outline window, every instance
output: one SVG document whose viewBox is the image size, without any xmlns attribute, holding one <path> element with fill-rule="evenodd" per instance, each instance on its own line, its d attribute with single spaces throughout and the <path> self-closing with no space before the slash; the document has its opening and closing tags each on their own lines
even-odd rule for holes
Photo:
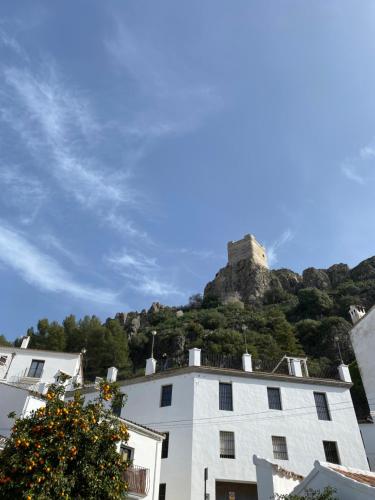
<svg viewBox="0 0 375 500">
<path fill-rule="evenodd" d="M 113 403 L 112 408 L 113 414 L 119 417 L 120 417 L 122 408 L 123 408 L 124 394 L 119 394 L 118 396 Z"/>
<path fill-rule="evenodd" d="M 327 401 L 326 394 L 324 393 L 320 393 L 314 392 L 315 403 L 318 417 L 321 420 L 331 420 L 330 414 Z"/>
<path fill-rule="evenodd" d="M 169 432 L 165 432 L 165 438 L 162 442 L 162 447 L 161 458 L 168 458 L 169 442 Z"/>
<path fill-rule="evenodd" d="M 272 436 L 273 454 L 273 455 L 275 459 L 284 460 L 288 460 L 288 454 L 287 449 L 286 438 L 281 436 Z"/>
<path fill-rule="evenodd" d="M 45 361 L 37 360 L 32 360 L 32 362 L 28 373 L 28 377 L 36 378 L 40 378 L 41 377 Z"/>
<path fill-rule="evenodd" d="M 338 452 L 337 443 L 333 441 L 323 441 L 324 450 L 326 459 L 326 461 L 331 463 L 340 464 L 340 461 Z"/>
<path fill-rule="evenodd" d="M 282 410 L 281 400 L 280 389 L 278 388 L 274 388 L 268 387 L 267 390 L 269 408 L 272 409 L 278 410 Z"/>
<path fill-rule="evenodd" d="M 3 355 L 1 355 L 0 358 L 0 366 L 1 366 L 5 365 L 7 360 L 7 356 Z"/>
<path fill-rule="evenodd" d="M 224 410 L 233 411 L 232 385 L 231 383 L 219 383 L 219 408 L 220 410 Z"/>
<path fill-rule="evenodd" d="M 234 436 L 234 432 L 220 431 L 220 456 L 221 458 L 225 458 L 234 459 L 235 457 L 235 449 Z"/>
<path fill-rule="evenodd" d="M 121 460 L 124 462 L 128 462 L 134 459 L 134 449 L 129 447 L 125 445 L 121 445 L 120 448 L 120 452 Z"/>
<path fill-rule="evenodd" d="M 172 385 L 166 385 L 161 387 L 161 399 L 160 406 L 163 407 L 167 406 L 171 406 L 172 398 Z"/>
<path fill-rule="evenodd" d="M 159 485 L 159 500 L 165 500 L 166 498 L 166 485 L 167 484 L 163 483 Z"/>
</svg>

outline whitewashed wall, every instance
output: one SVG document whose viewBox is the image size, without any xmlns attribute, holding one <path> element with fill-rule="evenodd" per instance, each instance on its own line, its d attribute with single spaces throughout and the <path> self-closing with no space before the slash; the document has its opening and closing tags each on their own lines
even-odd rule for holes
<svg viewBox="0 0 375 500">
<path fill-rule="evenodd" d="M 370 471 L 375 471 L 375 424 L 367 423 L 359 425 L 362 436 L 364 443 L 367 456 L 370 466 Z"/>
<path fill-rule="evenodd" d="M 129 398 L 121 416 L 149 426 L 157 430 L 170 433 L 168 458 L 162 460 L 160 483 L 167 483 L 167 500 L 194 500 L 203 497 L 204 486 L 203 473 L 205 466 L 209 469 L 208 491 L 211 500 L 215 500 L 215 480 L 256 482 L 256 472 L 252 460 L 253 454 L 269 459 L 304 476 L 312 469 L 315 460 L 325 460 L 322 440 L 337 441 L 342 464 L 367 470 L 368 466 L 348 387 L 328 385 L 306 384 L 299 382 L 224 375 L 198 372 L 192 373 L 183 373 L 166 377 L 151 377 L 138 383 L 123 383 L 122 390 Z M 233 431 L 235 435 L 236 459 L 220 459 L 219 454 L 219 431 Z M 233 383 L 234 412 L 219 410 L 219 381 Z M 313 390 L 326 393 L 333 421 L 322 421 L 317 418 Z M 287 437 L 289 461 L 278 461 L 273 459 L 271 435 Z M 281 388 L 283 411 L 268 410 L 267 386 Z M 161 386 L 173 383 L 172 407 L 160 407 Z"/>
<path fill-rule="evenodd" d="M 0 435 L 7 437 L 11 434 L 11 429 L 15 420 L 8 418 L 8 413 L 15 412 L 17 417 L 28 415 L 32 411 L 45 404 L 42 400 L 33 396 L 30 396 L 28 390 L 2 383 L 0 383 Z"/>
<path fill-rule="evenodd" d="M 128 446 L 134 449 L 133 464 L 144 468 L 149 469 L 150 479 L 150 489 L 148 495 L 141 497 L 146 500 L 158 500 L 160 476 L 161 454 L 161 442 L 147 435 L 141 431 L 137 431 L 137 430 L 129 426 L 129 439 L 127 445 Z"/>
<path fill-rule="evenodd" d="M 68 374 L 72 377 L 80 373 L 80 355 L 76 354 L 62 353 L 58 352 L 29 349 L 18 349 L 10 347 L 4 347 L 0 346 L 0 355 L 8 356 L 6 367 L 0 367 L 1 371 L 0 376 L 5 377 L 7 382 L 12 383 L 16 382 L 21 378 L 27 376 L 32 360 L 40 360 L 45 362 L 42 374 L 39 382 L 44 383 L 53 383 L 55 375 L 60 370 Z M 78 382 L 82 382 L 81 373 Z"/>
</svg>

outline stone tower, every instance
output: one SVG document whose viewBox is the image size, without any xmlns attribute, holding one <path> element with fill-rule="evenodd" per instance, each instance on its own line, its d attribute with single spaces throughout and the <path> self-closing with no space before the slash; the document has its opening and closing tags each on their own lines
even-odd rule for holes
<svg viewBox="0 0 375 500">
<path fill-rule="evenodd" d="M 246 234 L 241 240 L 228 242 L 227 246 L 228 254 L 228 264 L 232 266 L 240 261 L 244 260 L 248 260 L 260 266 L 264 267 L 268 269 L 268 264 L 266 251 L 264 247 L 257 241 L 254 235 Z"/>
</svg>

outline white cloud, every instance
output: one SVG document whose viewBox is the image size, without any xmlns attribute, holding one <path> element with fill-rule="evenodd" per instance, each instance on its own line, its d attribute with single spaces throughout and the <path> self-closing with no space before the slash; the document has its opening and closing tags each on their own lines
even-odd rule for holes
<svg viewBox="0 0 375 500">
<path fill-rule="evenodd" d="M 91 143 L 101 139 L 101 129 L 94 117 L 87 101 L 78 93 L 68 89 L 57 75 L 51 63 L 39 75 L 25 68 L 8 68 L 4 70 L 5 81 L 12 93 L 3 94 L 0 111 L 2 118 L 6 121 L 19 133 L 41 167 L 57 181 L 59 188 L 69 194 L 84 208 L 92 211 L 106 224 L 116 220 L 117 210 L 137 206 L 137 195 L 134 189 L 130 187 L 129 173 L 125 168 L 114 170 L 94 160 L 89 153 Z M 137 236 L 137 230 L 128 233 L 132 236 Z M 125 224 L 122 229 L 126 231 L 127 228 Z"/>
<path fill-rule="evenodd" d="M 357 154 L 350 158 L 344 160 L 341 165 L 341 172 L 347 179 L 361 185 L 365 185 L 367 181 L 373 180 L 375 176 L 374 174 L 375 146 L 375 140 L 372 140 L 370 143 L 360 148 Z"/>
<path fill-rule="evenodd" d="M 352 165 L 347 164 L 342 166 L 342 171 L 345 176 L 350 180 L 354 181 L 359 184 L 363 185 L 365 181 L 364 177 L 359 174 L 358 172 L 358 168 L 357 168 L 353 165 Z"/>
<path fill-rule="evenodd" d="M 144 295 L 156 298 L 170 296 L 180 296 L 184 294 L 176 287 L 172 284 L 163 280 L 159 276 L 163 271 L 157 263 L 155 258 L 150 258 L 139 252 L 133 254 L 125 250 L 119 254 L 109 256 L 104 260 L 120 272 L 122 276 L 128 280 L 128 286 Z"/>
<path fill-rule="evenodd" d="M 294 237 L 294 233 L 288 228 L 282 233 L 280 237 L 273 242 L 267 249 L 268 262 L 270 266 L 274 265 L 278 260 L 278 250 L 287 243 L 291 241 Z"/>
<path fill-rule="evenodd" d="M 17 166 L 0 165 L 0 184 L 2 191 L 2 197 L 1 202 L 12 208 L 16 208 L 19 213 L 21 223 L 26 224 L 32 223 L 48 195 L 48 190 L 39 179 L 28 174 L 22 169 Z"/>
<path fill-rule="evenodd" d="M 117 304 L 117 294 L 109 290 L 102 289 L 83 284 L 75 279 L 64 269 L 60 265 L 56 260 L 52 259 L 49 255 L 42 252 L 34 245 L 27 241 L 24 236 L 9 228 L 0 225 L 0 261 L 6 266 L 14 270 L 26 282 L 44 291 L 67 294 L 77 299 L 104 304 Z"/>
</svg>

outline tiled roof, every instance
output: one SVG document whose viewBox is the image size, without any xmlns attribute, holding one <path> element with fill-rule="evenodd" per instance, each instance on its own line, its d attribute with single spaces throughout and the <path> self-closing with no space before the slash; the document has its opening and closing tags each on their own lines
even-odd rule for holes
<svg viewBox="0 0 375 500">
<path fill-rule="evenodd" d="M 368 472 L 364 471 L 359 472 L 355 472 L 352 470 L 341 467 L 340 468 L 330 465 L 329 468 L 338 473 L 358 482 L 375 488 L 375 473 Z"/>
<path fill-rule="evenodd" d="M 144 429 L 155 434 L 165 437 L 165 433 L 158 431 L 155 430 L 137 422 L 130 420 L 125 417 L 119 417 L 126 422 L 127 422 L 136 426 Z"/>
</svg>

